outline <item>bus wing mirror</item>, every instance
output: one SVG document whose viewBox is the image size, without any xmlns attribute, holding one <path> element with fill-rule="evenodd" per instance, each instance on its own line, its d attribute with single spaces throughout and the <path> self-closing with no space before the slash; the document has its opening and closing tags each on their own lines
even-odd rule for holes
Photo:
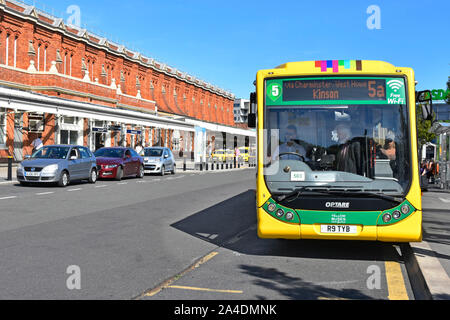
<svg viewBox="0 0 450 320">
<path fill-rule="evenodd" d="M 252 92 L 250 95 L 250 108 L 248 118 L 248 127 L 251 128 L 256 128 L 256 121 L 257 105 L 256 92 Z"/>
<path fill-rule="evenodd" d="M 420 104 L 421 106 L 422 112 L 422 116 L 424 120 L 433 120 L 433 111 L 432 98 L 431 91 L 429 90 L 424 90 L 426 91 L 421 91 L 416 93 L 416 102 Z"/>
<path fill-rule="evenodd" d="M 248 116 L 248 127 L 251 128 L 256 128 L 256 114 L 254 113 L 250 113 Z"/>
</svg>

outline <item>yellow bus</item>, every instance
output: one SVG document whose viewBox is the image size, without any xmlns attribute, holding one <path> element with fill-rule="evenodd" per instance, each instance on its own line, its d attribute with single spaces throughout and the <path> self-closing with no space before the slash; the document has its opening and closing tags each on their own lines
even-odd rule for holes
<svg viewBox="0 0 450 320">
<path fill-rule="evenodd" d="M 257 127 L 257 158 L 258 166 L 256 200 L 259 238 L 306 239 L 362 240 L 393 242 L 422 242 L 422 209 L 418 162 L 415 107 L 415 78 L 412 68 L 397 67 L 385 62 L 358 60 L 328 60 L 286 63 L 273 69 L 261 70 L 257 73 L 256 92 L 251 95 L 251 105 L 254 110 L 249 117 L 249 127 Z"/>
</svg>

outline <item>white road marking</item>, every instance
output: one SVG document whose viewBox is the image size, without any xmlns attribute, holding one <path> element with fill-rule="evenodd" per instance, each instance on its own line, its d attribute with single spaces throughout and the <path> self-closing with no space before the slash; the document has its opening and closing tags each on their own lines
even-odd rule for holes
<svg viewBox="0 0 450 320">
<path fill-rule="evenodd" d="M 82 188 L 74 188 L 76 189 L 71 189 L 67 190 L 67 192 L 71 192 L 78 191 L 82 190 Z"/>
<path fill-rule="evenodd" d="M 129 183 L 126 182 L 122 182 L 124 183 L 118 183 L 118 185 L 127 185 Z"/>
<path fill-rule="evenodd" d="M 0 200 L 4 200 L 13 199 L 17 198 L 17 196 L 9 196 L 7 197 L 1 197 Z"/>
<path fill-rule="evenodd" d="M 439 198 L 442 202 L 446 203 L 450 203 L 450 199 Z"/>
<path fill-rule="evenodd" d="M 42 195 L 46 195 L 53 194 L 56 192 L 45 192 L 41 193 L 37 193 L 36 195 L 41 196 Z"/>
<path fill-rule="evenodd" d="M 100 185 L 98 186 L 94 187 L 96 188 L 103 188 L 108 186 L 106 185 Z"/>
</svg>

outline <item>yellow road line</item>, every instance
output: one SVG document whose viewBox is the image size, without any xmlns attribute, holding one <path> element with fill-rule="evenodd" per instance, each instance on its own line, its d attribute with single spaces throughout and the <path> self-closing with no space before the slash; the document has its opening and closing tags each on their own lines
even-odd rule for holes
<svg viewBox="0 0 450 320">
<path fill-rule="evenodd" d="M 181 289 L 185 290 L 202 291 L 212 292 L 227 293 L 243 293 L 243 291 L 237 290 L 221 290 L 217 289 L 201 288 L 196 287 L 180 286 L 173 285 L 169 286 L 166 286 L 166 288 Z"/>
<path fill-rule="evenodd" d="M 211 259 L 219 253 L 217 252 L 212 252 L 207 255 L 198 260 L 198 261 L 177 275 L 166 281 L 155 288 L 143 294 L 143 296 L 148 297 L 154 296 L 162 290 L 166 288 L 172 284 L 170 283 L 172 283 L 178 280 L 186 274 L 191 271 L 197 268 Z"/>
<path fill-rule="evenodd" d="M 389 300 L 409 300 L 400 264 L 398 262 L 390 261 L 386 261 L 385 264 L 386 276 L 388 288 L 388 296 Z"/>
</svg>

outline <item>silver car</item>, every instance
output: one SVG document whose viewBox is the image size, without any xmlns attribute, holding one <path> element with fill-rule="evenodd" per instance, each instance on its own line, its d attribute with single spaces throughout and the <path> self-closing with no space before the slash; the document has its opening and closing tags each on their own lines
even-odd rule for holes
<svg viewBox="0 0 450 320">
<path fill-rule="evenodd" d="M 144 159 L 144 165 L 145 173 L 158 173 L 163 176 L 168 172 L 175 174 L 176 172 L 176 165 L 174 156 L 169 148 L 161 147 L 150 147 L 144 149 L 141 154 Z"/>
<path fill-rule="evenodd" d="M 62 145 L 53 145 L 51 146 L 45 146 L 37 151 L 32 156 L 27 156 L 25 160 L 18 165 L 17 172 L 17 179 L 21 185 L 28 185 L 34 183 L 55 183 L 62 187 L 66 187 L 71 181 L 80 180 L 87 180 L 91 183 L 96 183 L 98 175 L 96 163 L 96 158 L 88 148 L 80 146 Z"/>
</svg>

